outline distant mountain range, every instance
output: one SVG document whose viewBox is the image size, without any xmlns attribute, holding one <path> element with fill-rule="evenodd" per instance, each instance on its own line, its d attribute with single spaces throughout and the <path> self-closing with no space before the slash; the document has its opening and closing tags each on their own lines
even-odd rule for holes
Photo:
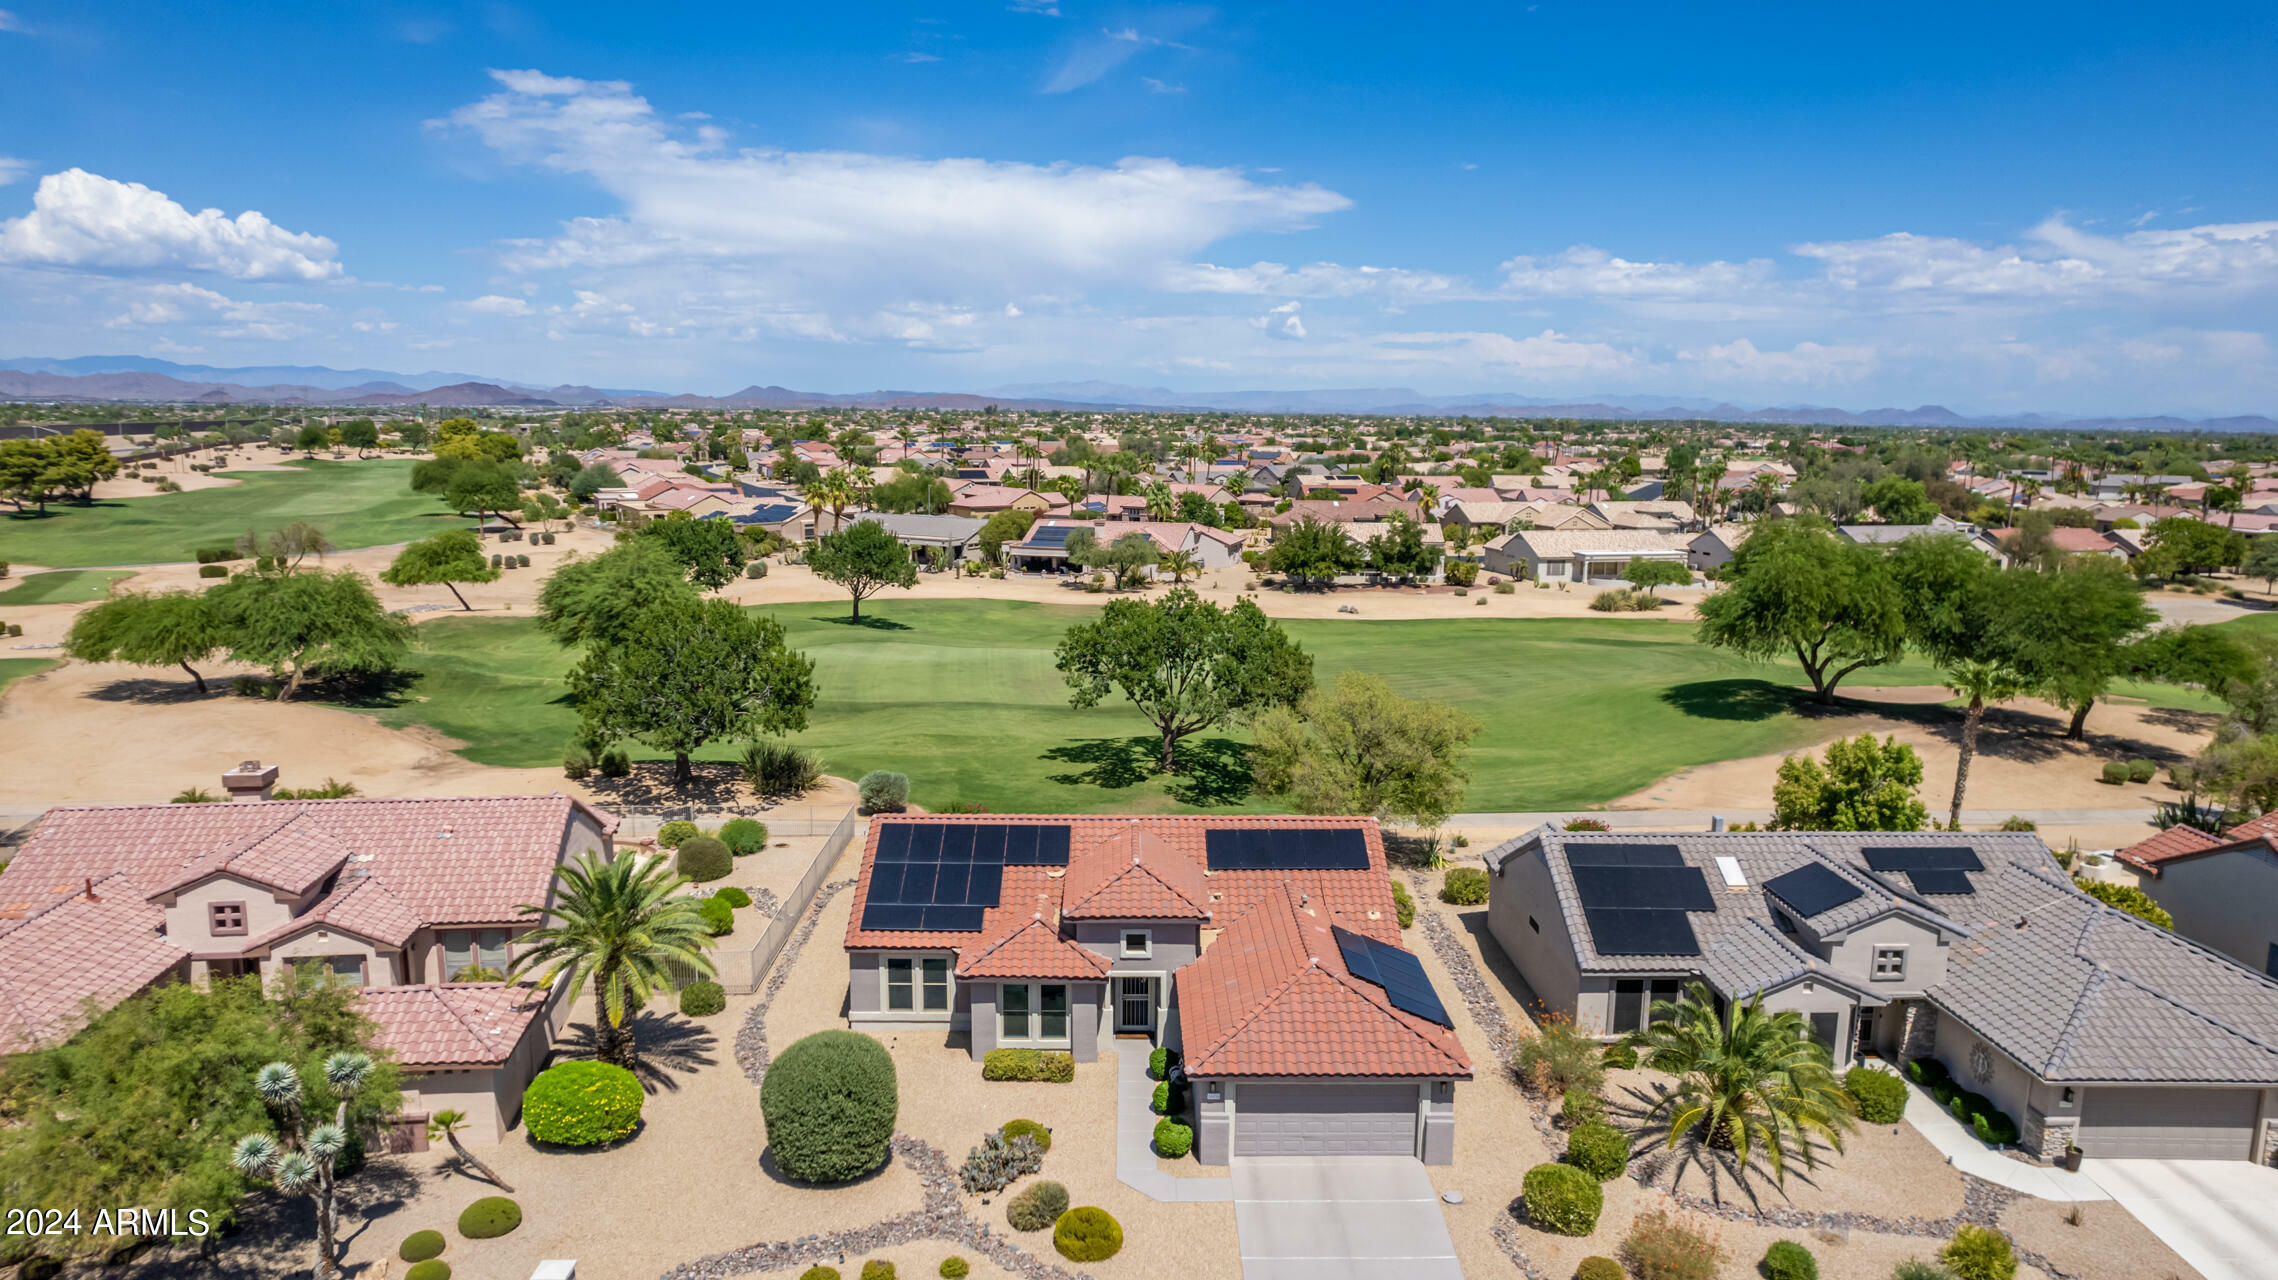
<svg viewBox="0 0 2278 1280">
<path fill-rule="evenodd" d="M 321 366 L 212 367 L 138 356 L 0 359 L 0 399 L 376 407 L 419 405 L 450 407 L 924 408 L 977 411 L 992 404 L 1011 409 L 1216 411 L 1250 413 L 1531 417 L 1650 420 L 1706 420 L 1773 425 L 1984 427 L 2050 429 L 2232 432 L 2278 432 L 2278 420 L 2261 414 L 2191 420 L 2180 416 L 2082 417 L 2055 414 L 1965 415 L 1936 405 L 1859 411 L 1808 405 L 1751 407 L 1690 397 L 1612 393 L 1564 401 L 1501 392 L 1432 397 L 1409 388 L 1187 392 L 1095 381 L 1014 384 L 975 392 L 878 391 L 858 394 L 813 393 L 756 384 L 724 396 L 576 385 L 545 387 L 463 372 L 400 373 L 373 369 L 339 370 Z"/>
</svg>

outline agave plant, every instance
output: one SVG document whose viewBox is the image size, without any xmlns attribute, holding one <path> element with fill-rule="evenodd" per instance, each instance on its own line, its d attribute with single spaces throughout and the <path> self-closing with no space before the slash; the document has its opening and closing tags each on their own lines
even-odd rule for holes
<svg viewBox="0 0 2278 1280">
<path fill-rule="evenodd" d="M 340 1276 L 337 1243 L 336 1163 L 348 1144 L 347 1115 L 350 1100 L 370 1081 L 375 1066 L 369 1055 L 343 1051 L 327 1057 L 321 1070 L 337 1104 L 333 1118 L 310 1127 L 305 1107 L 306 1097 L 299 1074 L 288 1062 L 270 1062 L 255 1072 L 254 1091 L 275 1117 L 278 1134 L 250 1134 L 240 1138 L 232 1150 L 232 1164 L 247 1177 L 267 1179 L 281 1194 L 311 1196 L 317 1212 L 317 1276 L 322 1280 Z"/>
<path fill-rule="evenodd" d="M 1826 1049 L 1811 1039 L 1803 1016 L 1795 1011 L 1765 1012 L 1760 993 L 1743 1005 L 1733 1002 L 1721 1012 L 1705 983 L 1691 983 L 1680 1000 L 1654 1002 L 1650 1025 L 1637 1036 L 1639 1064 L 1675 1077 L 1677 1084 L 1657 1101 L 1649 1114 L 1668 1125 L 1667 1147 L 1692 1139 L 1731 1153 L 1743 1168 L 1759 1154 L 1782 1186 L 1788 1158 L 1799 1155 L 1807 1168 L 1815 1165 L 1817 1140 L 1842 1151 L 1842 1134 L 1852 1126 L 1849 1106 Z"/>
</svg>

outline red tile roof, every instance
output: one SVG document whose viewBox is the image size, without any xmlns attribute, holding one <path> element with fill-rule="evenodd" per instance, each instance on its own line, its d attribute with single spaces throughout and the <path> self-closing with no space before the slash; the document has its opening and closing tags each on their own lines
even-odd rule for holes
<svg viewBox="0 0 2278 1280">
<path fill-rule="evenodd" d="M 2247 830 L 2254 823 L 2247 823 L 2234 830 L 2229 838 L 2215 836 L 2180 823 L 2119 852 L 2116 856 L 2123 861 L 2156 875 L 2160 864 L 2190 854 L 2222 846 L 2254 835 Z"/>
<path fill-rule="evenodd" d="M 1248 1077 L 1339 1076 L 1469 1078 L 1469 1059 L 1452 1030 L 1393 1007 L 1381 986 L 1352 976 L 1331 933 L 1332 924 L 1361 932 L 1326 904 L 1285 883 L 1235 923 L 1195 961 L 1175 973 L 1188 1075 Z"/>
<path fill-rule="evenodd" d="M 1202 920 L 1210 915 L 1203 867 L 1146 829 L 1134 827 L 1071 853 L 1071 863 L 1062 888 L 1062 916 L 1073 919 L 1165 918 Z"/>
<path fill-rule="evenodd" d="M 1042 978 L 1097 979 L 1105 976 L 1113 964 L 1108 958 L 1061 936 L 1057 924 L 1038 913 L 1025 920 L 1013 920 L 1009 928 L 991 940 L 974 944 L 962 951 L 955 971 L 962 978 Z"/>
<path fill-rule="evenodd" d="M 279 925 L 246 943 L 246 952 L 262 950 L 315 927 L 331 927 L 350 932 L 386 947 L 401 948 L 423 924 L 419 916 L 376 880 L 360 877 L 344 880 L 331 893 L 298 916 Z"/>
<path fill-rule="evenodd" d="M 211 852 L 186 864 L 179 873 L 152 887 L 153 897 L 183 889 L 218 873 L 297 896 L 311 891 L 346 861 L 353 851 L 318 823 L 310 821 L 296 805 L 261 805 L 261 820 L 244 831 L 231 833 Z"/>
<path fill-rule="evenodd" d="M 163 915 L 127 877 L 115 875 L 97 879 L 91 898 L 85 890 L 31 907 L 20 895 L 1 892 L 0 919 L 0 1052 L 16 1052 L 61 1042 L 82 1028 L 89 999 L 105 1007 L 129 996 L 176 969 L 188 955 L 162 936 Z"/>
<path fill-rule="evenodd" d="M 363 994 L 364 1011 L 379 1025 L 374 1046 L 392 1053 L 397 1062 L 411 1067 L 494 1066 L 505 1063 L 545 1004 L 542 994 L 529 984 L 480 983 L 371 988 Z"/>
</svg>

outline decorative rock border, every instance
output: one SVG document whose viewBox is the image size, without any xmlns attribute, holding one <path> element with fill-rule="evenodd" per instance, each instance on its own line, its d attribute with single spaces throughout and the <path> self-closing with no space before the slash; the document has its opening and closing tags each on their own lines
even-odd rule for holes
<svg viewBox="0 0 2278 1280">
<path fill-rule="evenodd" d="M 964 1208 L 960 1181 L 944 1152 L 921 1140 L 898 1132 L 890 1141 L 891 1158 L 917 1173 L 923 1192 L 920 1208 L 864 1226 L 751 1245 L 681 1264 L 665 1272 L 659 1280 L 723 1280 L 731 1276 L 788 1270 L 823 1263 L 839 1266 L 881 1249 L 928 1240 L 940 1240 L 969 1249 L 1024 1280 L 1092 1280 L 1088 1275 L 1042 1261 L 970 1215 Z M 771 1058 L 765 1019 L 802 950 L 817 930 L 824 907 L 856 881 L 849 879 L 822 885 L 807 917 L 774 962 L 759 1001 L 749 1010 L 733 1044 L 736 1061 L 755 1088 L 762 1083 Z"/>
</svg>

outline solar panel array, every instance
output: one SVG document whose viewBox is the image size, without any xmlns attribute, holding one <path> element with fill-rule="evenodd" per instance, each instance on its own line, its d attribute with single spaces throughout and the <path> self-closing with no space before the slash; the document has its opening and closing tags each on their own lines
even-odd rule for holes
<svg viewBox="0 0 2278 1280">
<path fill-rule="evenodd" d="M 1766 881 L 1765 888 L 1807 919 L 1864 896 L 1863 890 L 1822 863 L 1808 863 L 1803 866 Z"/>
<path fill-rule="evenodd" d="M 1415 955 L 1403 949 L 1380 943 L 1333 925 L 1332 932 L 1351 975 L 1383 988 L 1395 1008 L 1452 1029 L 1453 1023 Z"/>
<path fill-rule="evenodd" d="M 1328 828 L 1299 827 L 1295 828 L 1229 828 L 1208 830 L 1205 834 L 1207 868 L 1214 870 L 1366 870 L 1370 865 L 1369 853 L 1361 827 Z"/>
<path fill-rule="evenodd" d="M 1025 541 L 1025 545 L 1040 547 L 1064 547 L 1070 534 L 1075 530 L 1076 526 L 1064 525 L 1041 525 L 1031 529 Z"/>
<path fill-rule="evenodd" d="M 1878 872 L 1906 874 L 1918 894 L 1945 896 L 1970 895 L 1975 888 L 1966 873 L 1984 870 L 1983 864 L 1973 850 L 1965 846 L 1885 846 L 1863 848 L 1861 852 L 1872 869 Z"/>
<path fill-rule="evenodd" d="M 1687 865 L 1675 844 L 1579 841 L 1564 844 L 1564 851 L 1596 950 L 1603 955 L 1699 955 L 1699 944 L 1686 912 L 1716 910 L 1715 898 L 1700 868 Z"/>
<path fill-rule="evenodd" d="M 860 927 L 867 929 L 967 933 L 981 928 L 984 910 L 999 904 L 1004 866 L 1066 866 L 1069 860 L 1071 830 L 1067 825 L 1009 824 L 889 823 L 882 826 Z"/>
</svg>

